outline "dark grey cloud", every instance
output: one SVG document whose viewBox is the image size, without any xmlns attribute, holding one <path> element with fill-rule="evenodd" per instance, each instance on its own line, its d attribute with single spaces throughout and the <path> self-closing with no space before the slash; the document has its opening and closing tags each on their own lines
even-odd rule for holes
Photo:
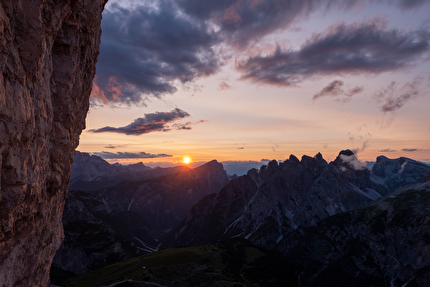
<svg viewBox="0 0 430 287">
<path fill-rule="evenodd" d="M 344 82 L 339 80 L 334 80 L 325 87 L 319 92 L 314 95 L 312 99 L 315 100 L 321 97 L 325 97 L 327 96 L 332 97 L 336 97 L 343 96 L 343 98 L 339 99 L 336 100 L 338 101 L 345 102 L 349 101 L 352 96 L 358 93 L 360 93 L 364 90 L 362 86 L 357 86 L 346 91 L 342 88 L 344 86 Z"/>
<path fill-rule="evenodd" d="M 114 145 L 110 144 L 107 146 L 104 147 L 106 148 L 113 149 L 117 148 L 124 147 L 124 145 Z"/>
<path fill-rule="evenodd" d="M 399 109 L 405 105 L 409 101 L 413 99 L 418 97 L 423 91 L 423 77 L 416 77 L 413 81 L 405 83 L 403 86 L 399 85 L 397 82 L 393 81 L 386 87 L 374 93 L 373 98 L 377 102 L 381 104 L 380 108 L 382 112 L 393 112 Z"/>
<path fill-rule="evenodd" d="M 396 152 L 396 150 L 388 149 L 384 149 L 380 150 L 380 152 Z"/>
<path fill-rule="evenodd" d="M 94 129 L 89 131 L 96 133 L 109 132 L 120 133 L 128 135 L 138 135 L 145 134 L 158 131 L 163 132 L 169 131 L 173 129 L 179 130 L 188 129 L 192 128 L 187 128 L 192 123 L 179 124 L 175 124 L 171 125 L 171 123 L 177 120 L 190 116 L 188 113 L 178 108 L 176 108 L 169 112 L 165 112 L 147 113 L 144 117 L 135 119 L 132 123 L 126 126 L 117 128 L 108 126 L 98 129 Z"/>
<path fill-rule="evenodd" d="M 423 151 L 421 149 L 411 148 L 413 149 L 409 148 L 403 148 L 402 151 L 407 152 Z"/>
<path fill-rule="evenodd" d="M 238 47 L 244 47 L 258 40 L 268 34 L 278 29 L 288 26 L 300 15 L 308 13 L 314 9 L 314 6 L 321 6 L 317 2 L 308 0 L 279 1 L 253 0 L 207 0 L 203 1 L 199 0 L 179 0 L 178 4 L 187 14 L 191 15 L 200 20 L 209 20 L 220 28 L 220 33 L 226 41 Z"/>
<path fill-rule="evenodd" d="M 149 98 L 175 93 L 180 86 L 185 87 L 197 79 L 217 73 L 227 58 L 232 55 L 229 45 L 242 50 L 259 41 L 265 36 L 275 31 L 289 27 L 302 17 L 308 17 L 311 12 L 318 10 L 337 9 L 341 11 L 364 1 L 361 0 L 291 0 L 285 1 L 271 0 L 155 0 L 153 1 L 137 1 L 133 8 L 127 9 L 114 4 L 104 11 L 102 25 L 103 32 L 92 96 L 92 103 L 144 103 Z M 373 45 L 364 41 L 367 36 L 373 37 L 368 33 L 361 37 L 357 34 L 349 39 L 343 35 L 321 36 L 316 43 L 307 42 L 301 51 L 278 51 L 272 56 L 251 58 L 240 66 L 244 74 L 243 78 L 258 82 L 287 85 L 299 82 L 304 78 L 314 75 L 332 73 L 355 73 L 369 70 L 377 73 L 402 67 L 410 63 L 408 61 L 420 54 L 428 42 L 415 35 L 407 35 L 396 31 L 383 31 L 375 36 Z M 424 0 L 374 0 L 393 4 L 405 9 L 417 8 L 430 1 Z M 379 56 L 384 47 L 388 52 L 386 58 Z M 403 40 L 402 45 L 393 50 L 393 45 L 398 44 Z M 356 50 L 348 52 L 349 45 Z M 346 33 L 353 29 L 345 27 Z M 386 41 L 391 37 L 391 44 Z M 322 54 L 315 53 L 322 49 Z M 272 64 L 279 60 L 280 64 Z"/>
<path fill-rule="evenodd" d="M 219 29 L 219 33 L 225 41 L 237 47 L 244 48 L 256 42 L 265 36 L 277 30 L 289 27 L 299 18 L 308 17 L 312 11 L 319 10 L 323 10 L 336 9 L 340 11 L 353 8 L 357 5 L 361 5 L 365 1 L 359 0 L 291 0 L 286 1 L 272 0 L 177 0 L 178 5 L 187 14 L 201 21 L 209 21 L 215 24 Z M 392 0 L 382 1 L 380 0 L 372 2 L 385 2 L 399 7 L 405 9 L 417 8 L 429 1 L 423 0 Z"/>
<path fill-rule="evenodd" d="M 178 130 L 190 130 L 192 129 L 191 125 L 194 123 L 190 122 L 186 122 L 188 123 L 178 124 L 174 124 L 172 125 L 173 129 Z"/>
<path fill-rule="evenodd" d="M 408 9 L 412 9 L 421 7 L 423 4 L 427 4 L 430 2 L 427 0 L 399 0 L 398 3 L 399 4 L 401 8 Z"/>
<path fill-rule="evenodd" d="M 97 67 L 97 73 L 94 83 L 93 99 L 98 98 L 106 103 L 111 102 L 138 103 L 150 96 L 159 97 L 164 94 L 170 94 L 177 91 L 177 85 L 189 83 L 197 78 L 211 75 L 217 72 L 222 63 L 220 56 L 213 50 L 213 45 L 219 42 L 215 33 L 211 33 L 208 26 L 205 22 L 193 20 L 179 11 L 173 1 L 158 1 L 158 7 L 140 6 L 129 9 L 114 5 L 103 13 L 102 30 L 102 39 Z"/>
<path fill-rule="evenodd" d="M 164 154 L 154 154 L 143 152 L 117 152 L 115 153 L 103 151 L 101 152 L 96 152 L 91 154 L 93 154 L 101 157 L 104 159 L 129 159 L 150 158 L 157 158 L 172 157 L 172 155 Z"/>
<path fill-rule="evenodd" d="M 242 74 L 241 79 L 258 83 L 285 86 L 292 86 L 314 76 L 335 75 L 376 74 L 407 68 L 416 63 L 428 54 L 430 49 L 428 33 L 420 31 L 406 32 L 394 29 L 388 30 L 382 28 L 376 22 L 348 25 L 342 24 L 329 28 L 326 33 L 316 34 L 310 39 L 297 51 L 289 50 L 283 50 L 278 46 L 274 54 L 254 56 L 242 61 L 238 61 L 236 67 Z"/>
</svg>

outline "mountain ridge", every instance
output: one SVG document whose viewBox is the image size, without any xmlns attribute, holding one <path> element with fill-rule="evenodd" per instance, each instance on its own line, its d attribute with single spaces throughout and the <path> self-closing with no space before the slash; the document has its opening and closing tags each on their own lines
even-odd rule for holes
<svg viewBox="0 0 430 287">
<path fill-rule="evenodd" d="M 54 259 L 55 268 L 79 274 L 102 267 L 108 264 L 157 250 L 160 243 L 168 233 L 172 229 L 185 217 L 190 207 L 205 195 L 216 192 L 229 180 L 222 165 L 215 160 L 193 169 L 183 168 L 178 172 L 152 178 L 124 180 L 112 186 L 95 191 L 86 191 L 70 190 L 66 202 L 63 219 L 65 239 Z"/>
<path fill-rule="evenodd" d="M 209 196 L 198 203 L 191 209 L 187 219 L 180 224 L 170 242 L 163 245 L 166 247 L 210 243 L 236 236 L 242 236 L 249 239 L 255 244 L 268 248 L 274 248 L 279 241 L 300 226 L 305 227 L 312 226 L 321 220 L 335 214 L 366 206 L 394 191 L 397 186 L 408 183 L 406 179 L 416 182 L 425 173 L 430 171 L 430 167 L 409 159 L 406 162 L 403 158 L 391 160 L 379 158 L 379 162 L 375 163 L 374 169 L 379 170 L 384 167 L 403 166 L 403 169 L 398 169 L 389 176 L 383 179 L 365 168 L 364 164 L 360 163 L 351 150 L 342 150 L 334 161 L 327 163 L 319 152 L 315 157 L 303 156 L 301 160 L 292 155 L 283 163 L 272 161 L 258 169 L 251 169 L 246 175 L 233 180 L 216 195 Z M 414 178 L 410 179 L 406 170 L 418 174 Z M 394 179 L 398 179 L 395 184 L 386 184 Z M 206 230 L 209 225 L 213 231 Z"/>
</svg>

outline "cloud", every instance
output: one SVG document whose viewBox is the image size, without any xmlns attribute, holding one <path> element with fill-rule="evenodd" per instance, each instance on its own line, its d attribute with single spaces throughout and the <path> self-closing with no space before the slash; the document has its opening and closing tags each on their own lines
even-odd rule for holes
<svg viewBox="0 0 430 287">
<path fill-rule="evenodd" d="M 159 97 L 165 94 L 171 94 L 177 92 L 177 85 L 189 83 L 198 78 L 215 74 L 223 63 L 219 56 L 213 48 L 213 45 L 219 42 L 215 33 L 210 33 L 207 23 L 199 21 L 194 21 L 179 11 L 173 1 L 157 1 L 157 7 L 142 5 L 127 9 L 114 4 L 111 8 L 103 13 L 102 30 L 103 30 L 99 56 L 97 66 L 97 77 L 94 82 L 92 100 L 100 100 L 104 103 L 140 103 L 148 97 Z"/>
<path fill-rule="evenodd" d="M 189 126 L 191 123 L 168 125 L 172 122 L 190 116 L 188 113 L 178 108 L 176 108 L 169 112 L 165 112 L 147 113 L 144 117 L 135 119 L 132 123 L 126 126 L 117 128 L 108 126 L 98 129 L 94 129 L 89 131 L 94 133 L 111 132 L 120 133 L 128 135 L 138 135 L 145 134 L 158 131 L 163 132 L 169 131 L 173 129 L 179 130 L 190 129 Z"/>
<path fill-rule="evenodd" d="M 307 0 L 295 1 L 236 0 L 227 0 L 223 1 L 215 0 L 208 0 L 204 1 L 198 0 L 177 0 L 179 6 L 188 14 L 202 21 L 206 21 L 210 20 L 220 31 L 220 33 L 226 41 L 235 46 L 243 48 L 257 41 L 266 35 L 279 29 L 288 26 L 296 19 L 298 15 L 302 15 L 312 10 L 314 6 L 312 1 Z"/>
<path fill-rule="evenodd" d="M 220 82 L 218 90 L 227 90 L 232 88 L 229 84 L 224 81 L 223 81 L 221 82 Z"/>
<path fill-rule="evenodd" d="M 369 147 L 369 139 L 367 139 L 363 141 L 361 148 L 358 148 L 352 149 L 352 151 L 355 155 L 356 154 L 361 153 L 359 152 L 363 151 Z"/>
<path fill-rule="evenodd" d="M 411 152 L 422 151 L 422 149 L 418 149 L 414 148 L 410 149 L 412 148 L 405 148 L 403 149 L 402 150 L 402 151 L 407 152 Z"/>
<path fill-rule="evenodd" d="M 99 156 L 105 159 L 129 159 L 150 158 L 157 158 L 172 157 L 172 155 L 164 154 L 152 154 L 144 152 L 119 152 L 115 153 L 103 151 L 101 152 L 95 152 L 91 154 Z"/>
<path fill-rule="evenodd" d="M 417 8 L 421 6 L 427 2 L 428 4 L 428 1 L 424 0 L 399 0 L 399 3 L 398 3 L 401 8 L 408 9 L 412 9 Z"/>
<path fill-rule="evenodd" d="M 305 80 L 319 76 L 338 75 L 375 74 L 403 69 L 411 66 L 419 61 L 429 53 L 429 34 L 421 31 L 406 32 L 394 29 L 390 30 L 384 29 L 382 24 L 377 21 L 366 23 L 346 25 L 340 24 L 330 27 L 325 33 L 315 34 L 298 50 L 283 50 L 279 45 L 273 54 L 252 56 L 244 60 L 237 60 L 236 69 L 242 73 L 241 79 L 255 83 L 285 86 L 293 86 Z"/>
<path fill-rule="evenodd" d="M 384 149 L 380 150 L 380 152 L 396 152 L 396 150 L 388 149 Z"/>
<path fill-rule="evenodd" d="M 407 82 L 401 87 L 397 82 L 393 81 L 386 87 L 374 93 L 373 98 L 377 102 L 382 104 L 380 108 L 382 112 L 393 112 L 399 109 L 405 105 L 409 101 L 413 99 L 418 97 L 422 92 L 422 88 L 423 77 L 417 77 L 411 82 Z"/>
<path fill-rule="evenodd" d="M 356 86 L 348 91 L 346 91 L 341 87 L 344 86 L 344 82 L 339 80 L 334 80 L 321 90 L 321 91 L 314 95 L 312 99 L 315 100 L 321 97 L 327 97 L 325 96 L 335 97 L 342 96 L 346 97 L 342 99 L 337 99 L 338 101 L 345 102 L 349 101 L 352 96 L 358 93 L 360 93 L 364 90 L 363 87 Z"/>
<path fill-rule="evenodd" d="M 110 144 L 107 146 L 104 147 L 106 148 L 113 149 L 117 148 L 124 147 L 124 145 L 114 145 Z"/>
<path fill-rule="evenodd" d="M 366 163 L 364 163 L 358 160 L 354 154 L 349 156 L 342 154 L 341 153 L 340 158 L 341 160 L 351 166 L 353 169 L 358 170 L 362 170 L 366 169 Z"/>
<path fill-rule="evenodd" d="M 313 11 L 335 9 L 343 11 L 361 4 L 363 0 L 323 0 L 319 1 L 307 0 L 273 1 L 265 0 L 156 0 L 152 1 L 135 1 L 131 8 L 124 8 L 115 3 L 103 12 L 102 28 L 103 32 L 97 66 L 97 73 L 93 86 L 91 97 L 92 104 L 143 104 L 152 97 L 161 97 L 166 94 L 174 94 L 180 86 L 185 88 L 200 78 L 216 74 L 234 52 L 241 51 L 260 41 L 264 37 L 276 31 L 288 28 L 304 17 L 308 17 Z M 407 66 L 426 50 L 427 40 L 417 32 L 409 33 L 402 33 L 398 31 L 367 31 L 356 29 L 343 25 L 343 31 L 340 27 L 330 35 L 317 35 L 310 40 L 298 51 L 283 51 L 279 48 L 274 55 L 252 57 L 237 67 L 243 72 L 243 78 L 256 82 L 283 85 L 292 85 L 312 76 L 324 74 L 343 74 L 370 71 L 377 73 Z M 414 9 L 428 2 L 424 0 L 385 1 L 390 4 L 394 3 L 402 9 Z M 382 48 L 387 52 L 386 58 L 380 57 Z M 228 83 L 220 85 L 221 89 L 227 88 Z"/>
<path fill-rule="evenodd" d="M 243 49 L 256 43 L 264 37 L 276 31 L 290 27 L 300 19 L 308 17 L 311 12 L 318 10 L 322 11 L 332 9 L 336 9 L 341 12 L 362 5 L 362 0 L 322 0 L 318 1 L 308 0 L 271 1 L 267 0 L 207 0 L 203 1 L 199 0 L 177 0 L 178 5 L 185 13 L 197 20 L 211 22 L 219 32 L 220 36 L 228 43 L 240 49 Z M 403 9 L 417 8 L 423 4 L 425 0 L 400 0 L 396 1 L 386 1 L 390 4 L 393 4 Z"/>
</svg>

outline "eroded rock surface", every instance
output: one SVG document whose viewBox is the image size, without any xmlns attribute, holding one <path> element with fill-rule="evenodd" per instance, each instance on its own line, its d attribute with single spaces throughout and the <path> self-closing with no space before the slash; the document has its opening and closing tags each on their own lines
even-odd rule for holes
<svg viewBox="0 0 430 287">
<path fill-rule="evenodd" d="M 48 275 L 52 259 L 63 238 L 61 219 L 65 199 L 70 177 L 70 168 L 81 131 L 85 126 L 85 117 L 87 112 L 97 56 L 99 52 L 101 12 L 107 0 L 68 0 L 60 1 L 46 0 L 1 0 L 0 7 L 0 147 L 1 171 L 0 214 L 0 286 L 46 286 L 48 282 Z"/>
<path fill-rule="evenodd" d="M 430 286 L 430 180 L 418 184 L 406 186 L 387 196 L 383 200 L 364 208 L 347 212 L 333 216 L 322 221 L 315 227 L 311 228 L 287 256 L 295 264 L 302 286 Z"/>
<path fill-rule="evenodd" d="M 285 254 L 295 245 L 301 236 L 302 228 L 307 228 L 330 216 L 370 205 L 404 184 L 417 183 L 426 173 L 430 172 L 430 167 L 406 158 L 392 160 L 379 158 L 372 171 L 367 170 L 350 150 L 343 150 L 333 162 L 327 163 L 319 153 L 315 157 L 303 156 L 301 160 L 292 155 L 283 163 L 272 161 L 258 170 L 252 169 L 247 174 L 229 182 L 218 194 L 208 195 L 192 208 L 187 217 L 175 231 L 173 242 L 165 247 L 207 244 L 238 236 L 243 237 L 260 246 L 271 249 L 282 243 L 281 251 Z"/>
</svg>

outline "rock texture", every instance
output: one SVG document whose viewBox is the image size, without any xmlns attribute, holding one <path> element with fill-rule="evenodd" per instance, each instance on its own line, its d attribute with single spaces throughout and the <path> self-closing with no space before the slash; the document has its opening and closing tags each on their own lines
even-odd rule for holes
<svg viewBox="0 0 430 287">
<path fill-rule="evenodd" d="M 315 227 L 311 228 L 287 256 L 295 265 L 301 280 L 301 286 L 421 286 L 430 286 L 430 181 L 407 186 L 389 195 L 383 200 L 362 209 L 346 212 L 323 220 Z"/>
<path fill-rule="evenodd" d="M 61 218 L 69 180 L 74 151 L 78 143 L 80 133 L 85 126 L 85 117 L 87 112 L 97 56 L 99 52 L 101 12 L 106 0 L 67 0 L 61 1 L 45 0 L 3 0 L 0 4 L 0 149 L 1 175 L 0 212 L 0 286 L 47 286 L 51 261 L 63 238 Z"/>
<path fill-rule="evenodd" d="M 185 167 L 179 172 L 151 179 L 125 180 L 112 187 L 102 189 L 96 192 L 87 192 L 70 190 L 67 198 L 63 216 L 65 239 L 56 254 L 53 263 L 54 268 L 74 274 L 81 274 L 127 258 L 155 251 L 166 237 L 186 216 L 190 208 L 207 194 L 219 192 L 228 181 L 227 175 L 221 164 L 214 160 L 204 165 L 193 169 Z M 88 162 L 89 171 L 98 165 Z M 94 176 L 93 180 L 98 182 L 98 176 Z M 84 186 L 93 186 L 90 181 Z M 170 172 L 160 169 L 156 172 Z M 95 172 L 92 174 L 105 174 Z"/>
<path fill-rule="evenodd" d="M 179 223 L 186 217 L 191 207 L 206 195 L 217 193 L 229 182 L 226 172 L 223 168 L 223 165 L 214 160 L 203 165 L 193 169 L 184 170 L 177 173 L 160 177 L 143 180 L 128 180 L 110 188 L 98 190 L 97 194 L 106 200 L 113 210 L 118 212 L 131 211 L 137 212 L 147 219 L 148 225 L 148 229 L 152 231 L 154 238 L 161 241 L 165 238 L 166 234 L 176 228 Z"/>
<path fill-rule="evenodd" d="M 349 149 L 340 152 L 336 160 L 328 164 L 319 153 L 315 157 L 303 156 L 300 162 L 294 155 L 281 164 L 273 161 L 257 170 L 253 169 L 246 175 L 233 180 L 217 194 L 207 196 L 192 208 L 186 220 L 176 229 L 173 240 L 165 247 L 204 244 L 211 243 L 237 236 L 243 237 L 258 245 L 271 249 L 281 242 L 284 243 L 282 252 L 287 253 L 301 235 L 301 229 L 316 225 L 321 220 L 336 214 L 366 206 L 373 203 L 407 181 L 407 183 L 418 182 L 426 172 L 430 172 L 430 167 L 411 160 L 401 159 L 396 160 L 380 159 L 374 166 L 379 172 L 374 173 L 366 169 Z"/>
</svg>

